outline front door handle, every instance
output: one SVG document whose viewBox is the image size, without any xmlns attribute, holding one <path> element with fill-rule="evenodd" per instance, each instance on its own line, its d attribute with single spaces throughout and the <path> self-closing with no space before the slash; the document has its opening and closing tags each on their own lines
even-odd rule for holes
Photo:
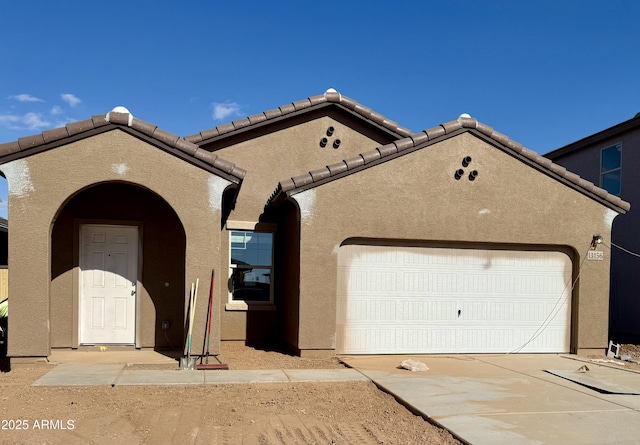
<svg viewBox="0 0 640 445">
<path fill-rule="evenodd" d="M 135 289 L 131 291 L 131 296 L 134 296 L 136 294 L 136 290 Z"/>
</svg>

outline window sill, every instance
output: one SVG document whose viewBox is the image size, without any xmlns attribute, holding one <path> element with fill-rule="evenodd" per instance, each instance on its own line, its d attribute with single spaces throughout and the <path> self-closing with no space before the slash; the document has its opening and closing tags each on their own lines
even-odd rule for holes
<svg viewBox="0 0 640 445">
<path fill-rule="evenodd" d="M 226 311 L 276 311 L 276 307 L 273 303 L 253 304 L 248 304 L 244 302 L 241 302 L 236 302 L 228 303 L 224 306 Z"/>
</svg>

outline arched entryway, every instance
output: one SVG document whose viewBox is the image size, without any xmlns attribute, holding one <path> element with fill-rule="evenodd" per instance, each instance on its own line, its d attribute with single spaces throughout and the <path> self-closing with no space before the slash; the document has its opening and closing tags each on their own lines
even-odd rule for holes
<svg viewBox="0 0 640 445">
<path fill-rule="evenodd" d="M 51 275 L 50 298 L 51 347 L 75 347 L 94 344 L 114 344 L 131 345 L 141 348 L 167 349 L 181 347 L 183 340 L 186 236 L 183 226 L 175 212 L 167 202 L 155 193 L 136 185 L 120 182 L 98 184 L 80 191 L 63 204 L 52 226 L 51 239 Z M 115 328 L 100 334 L 100 325 L 115 323 Z"/>
</svg>

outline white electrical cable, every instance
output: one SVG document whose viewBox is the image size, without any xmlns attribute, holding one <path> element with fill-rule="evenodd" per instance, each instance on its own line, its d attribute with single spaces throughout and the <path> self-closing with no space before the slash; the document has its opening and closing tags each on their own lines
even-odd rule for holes
<svg viewBox="0 0 640 445">
<path fill-rule="evenodd" d="M 616 243 L 611 242 L 611 246 L 613 246 L 631 255 L 638 257 L 640 257 L 640 254 L 636 253 L 635 253 L 620 246 L 615 244 Z M 610 249 L 612 248 L 603 243 L 604 246 Z"/>
<path fill-rule="evenodd" d="M 567 281 L 564 288 L 549 314 L 538 328 L 526 342 L 508 353 L 509 354 L 518 353 L 543 333 L 544 331 L 555 318 L 566 301 L 573 291 L 577 282 L 580 277 L 582 268 L 587 256 L 587 252 L 591 249 L 592 243 L 590 242 L 589 246 L 583 257 L 579 267 L 578 273 L 573 283 L 571 278 Z M 571 283 L 571 287 L 568 293 L 566 291 Z"/>
<path fill-rule="evenodd" d="M 546 328 L 553 320 L 566 300 L 571 295 L 580 276 L 583 264 L 587 257 L 587 252 L 593 247 L 592 243 L 590 243 L 588 250 L 585 252 L 576 277 L 571 286 L 570 292 L 565 295 L 568 286 L 571 282 L 571 279 L 568 280 L 559 298 L 556 302 L 553 308 L 549 314 L 527 342 L 507 354 L 519 353 L 519 352 L 543 333 Z M 611 250 L 611 246 L 617 248 L 629 254 L 640 258 L 640 254 L 633 252 L 611 242 L 610 246 L 602 243 L 604 246 Z"/>
</svg>

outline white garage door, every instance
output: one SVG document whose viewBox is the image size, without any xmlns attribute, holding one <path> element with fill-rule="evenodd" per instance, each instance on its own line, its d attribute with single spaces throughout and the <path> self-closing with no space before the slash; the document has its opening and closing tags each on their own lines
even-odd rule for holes
<svg viewBox="0 0 640 445">
<path fill-rule="evenodd" d="M 548 251 L 521 251 L 385 246 L 347 245 L 340 247 L 338 258 L 337 323 L 336 351 L 342 354 L 419 353 L 568 352 L 570 345 L 571 287 L 570 283 L 572 266 L 570 258 L 565 253 Z"/>
</svg>

